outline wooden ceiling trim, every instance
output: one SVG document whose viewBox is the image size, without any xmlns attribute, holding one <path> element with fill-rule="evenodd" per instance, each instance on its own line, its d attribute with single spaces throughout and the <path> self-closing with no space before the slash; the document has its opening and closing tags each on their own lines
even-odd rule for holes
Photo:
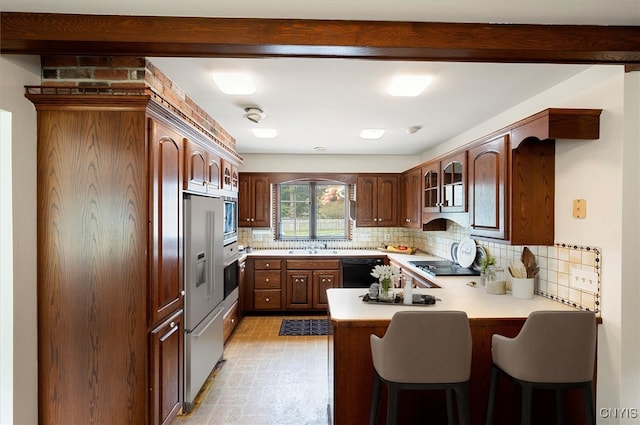
<svg viewBox="0 0 640 425">
<path fill-rule="evenodd" d="M 367 21 L 172 17 L 51 14 L 43 13 L 2 12 L 0 18 L 0 48 L 4 54 L 92 55 L 120 55 L 194 57 L 315 57 L 459 61 L 478 62 L 587 63 L 640 64 L 640 27 L 630 26 L 487 24 Z"/>
</svg>

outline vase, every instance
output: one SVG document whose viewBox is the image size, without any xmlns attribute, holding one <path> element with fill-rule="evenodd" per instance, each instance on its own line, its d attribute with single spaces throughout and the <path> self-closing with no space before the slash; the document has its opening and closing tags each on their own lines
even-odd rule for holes
<svg viewBox="0 0 640 425">
<path fill-rule="evenodd" d="M 379 292 L 379 299 L 385 301 L 391 300 L 393 299 L 393 295 L 390 289 L 391 287 L 391 279 L 381 279 L 380 281 Z"/>
</svg>

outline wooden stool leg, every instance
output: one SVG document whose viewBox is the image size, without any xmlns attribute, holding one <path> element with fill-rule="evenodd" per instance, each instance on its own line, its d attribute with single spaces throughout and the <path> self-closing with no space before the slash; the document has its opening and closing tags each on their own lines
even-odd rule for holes
<svg viewBox="0 0 640 425">
<path fill-rule="evenodd" d="M 594 425 L 596 424 L 595 417 L 595 408 L 593 400 L 592 382 L 587 382 L 583 388 L 583 395 L 585 407 L 585 417 L 587 424 Z"/>
<path fill-rule="evenodd" d="M 374 371 L 374 377 L 372 395 L 371 399 L 370 414 L 369 425 L 377 425 L 377 417 L 379 401 L 381 382 L 380 376 L 378 375 L 377 371 Z"/>
<path fill-rule="evenodd" d="M 447 420 L 448 425 L 452 425 L 454 424 L 453 417 L 454 416 L 453 409 L 453 390 L 446 387 L 445 392 L 446 398 Z"/>
<path fill-rule="evenodd" d="M 563 425 L 564 421 L 563 420 L 563 390 L 561 389 L 555 389 L 555 407 L 556 425 Z"/>
<path fill-rule="evenodd" d="M 468 383 L 466 382 L 456 386 L 455 390 L 457 398 L 458 410 L 458 418 L 460 425 L 469 425 L 470 423 L 469 409 L 468 388 Z"/>
<path fill-rule="evenodd" d="M 527 383 L 521 383 L 522 391 L 522 402 L 521 406 L 522 410 L 521 415 L 521 425 L 530 425 L 532 420 L 531 415 L 531 408 L 532 400 L 533 386 Z"/>
<path fill-rule="evenodd" d="M 398 385 L 394 383 L 387 383 L 388 391 L 388 397 L 387 420 L 387 425 L 396 425 L 397 421 L 398 414 L 399 392 L 400 390 Z"/>
<path fill-rule="evenodd" d="M 493 417 L 498 380 L 499 376 L 498 377 L 499 372 L 497 366 L 492 365 L 490 387 L 488 405 L 487 412 L 486 425 L 492 425 L 493 421 Z"/>
</svg>

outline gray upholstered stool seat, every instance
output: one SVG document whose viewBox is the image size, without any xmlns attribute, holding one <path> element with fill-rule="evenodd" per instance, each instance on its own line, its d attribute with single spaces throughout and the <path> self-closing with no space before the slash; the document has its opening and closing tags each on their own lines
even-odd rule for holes
<svg viewBox="0 0 640 425">
<path fill-rule="evenodd" d="M 572 388 L 582 388 L 585 404 L 585 415 L 588 424 L 595 424 L 595 412 L 592 392 L 596 344 L 596 321 L 594 312 L 582 311 L 538 311 L 530 314 L 518 335 L 514 338 L 508 338 L 501 335 L 492 335 L 492 355 L 493 361 L 487 418 L 488 425 L 492 423 L 498 380 L 501 372 L 507 375 L 522 387 L 522 403 L 521 424 L 526 425 L 531 424 L 531 404 L 533 390 L 537 388 L 555 389 L 556 399 L 556 422 L 562 423 L 562 395 L 564 390 Z"/>
<path fill-rule="evenodd" d="M 387 425 L 396 424 L 399 393 L 404 389 L 444 389 L 446 393 L 448 419 L 452 424 L 453 416 L 453 395 L 456 395 L 460 424 L 469 424 L 468 383 L 470 377 L 472 345 L 470 328 L 466 313 L 459 311 L 402 311 L 395 313 L 383 338 L 374 335 L 370 337 L 372 356 L 375 372 L 370 415 L 370 424 L 376 424 L 381 382 L 386 383 L 388 391 Z"/>
</svg>

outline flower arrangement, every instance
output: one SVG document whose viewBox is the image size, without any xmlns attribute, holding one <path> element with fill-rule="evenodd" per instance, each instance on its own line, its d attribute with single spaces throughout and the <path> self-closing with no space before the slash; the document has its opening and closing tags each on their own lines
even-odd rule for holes
<svg viewBox="0 0 640 425">
<path fill-rule="evenodd" d="M 371 275 L 379 280 L 381 288 L 383 292 L 388 292 L 392 281 L 400 277 L 400 271 L 397 267 L 388 265 L 376 265 L 372 270 Z"/>
<path fill-rule="evenodd" d="M 481 272 L 484 273 L 486 272 L 488 267 L 496 264 L 496 260 L 495 259 L 492 255 L 487 252 L 485 257 L 480 258 L 479 263 L 479 264 L 481 268 Z"/>
</svg>

